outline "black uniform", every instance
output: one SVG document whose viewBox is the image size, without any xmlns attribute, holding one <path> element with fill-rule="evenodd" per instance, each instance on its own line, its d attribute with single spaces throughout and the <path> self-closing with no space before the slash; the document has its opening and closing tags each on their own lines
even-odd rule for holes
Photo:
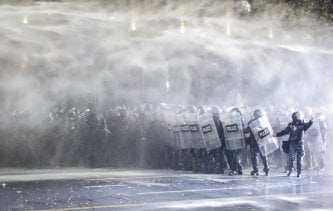
<svg viewBox="0 0 333 211">
<path fill-rule="evenodd" d="M 289 170 L 288 177 L 292 171 L 293 167 L 293 164 L 295 160 L 295 155 L 297 158 L 297 169 L 298 177 L 301 173 L 302 169 L 302 161 L 304 154 L 305 156 L 304 149 L 304 132 L 313 124 L 312 120 L 308 121 L 310 122 L 304 123 L 303 121 L 297 120 L 294 119 L 293 122 L 289 123 L 287 127 L 275 135 L 278 137 L 288 134 L 289 134 L 289 147 L 290 145 L 289 154 Z"/>
</svg>

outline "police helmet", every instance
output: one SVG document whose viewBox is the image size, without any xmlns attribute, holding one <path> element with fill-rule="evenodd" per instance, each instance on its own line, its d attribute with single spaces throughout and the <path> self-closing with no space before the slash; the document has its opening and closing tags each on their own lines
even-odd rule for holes
<svg viewBox="0 0 333 211">
<path fill-rule="evenodd" d="M 259 118 L 263 116 L 266 116 L 267 114 L 265 110 L 263 109 L 258 109 L 254 110 L 254 114 L 253 112 L 254 118 Z"/>
<path fill-rule="evenodd" d="M 229 112 L 232 114 L 236 114 L 234 113 L 241 115 L 242 115 L 242 111 L 237 107 L 232 108 Z"/>
<path fill-rule="evenodd" d="M 187 109 L 188 112 L 196 112 L 197 110 L 196 106 L 192 105 L 193 106 L 188 106 Z"/>
<path fill-rule="evenodd" d="M 293 113 L 292 116 L 292 120 L 295 121 L 304 121 L 304 116 L 303 112 L 299 111 L 297 111 Z"/>
<path fill-rule="evenodd" d="M 211 109 L 211 111 L 212 115 L 218 117 L 220 114 L 220 110 L 217 106 L 213 106 Z"/>
</svg>

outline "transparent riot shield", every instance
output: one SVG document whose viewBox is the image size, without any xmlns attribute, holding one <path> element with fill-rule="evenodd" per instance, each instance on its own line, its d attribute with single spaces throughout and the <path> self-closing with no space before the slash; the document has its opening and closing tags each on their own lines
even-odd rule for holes
<svg viewBox="0 0 333 211">
<path fill-rule="evenodd" d="M 318 119 L 314 119 L 313 122 L 312 126 L 305 132 L 305 140 L 310 152 L 324 152 L 325 150 L 325 146 L 322 138 L 319 121 Z"/>
<path fill-rule="evenodd" d="M 182 124 L 182 120 L 180 115 L 176 115 L 175 120 L 175 124 L 173 128 L 174 137 L 175 143 L 177 147 L 177 149 L 186 149 L 186 144 L 184 140 L 182 135 L 181 134 L 181 127 L 180 127 Z"/>
<path fill-rule="evenodd" d="M 243 130 L 243 126 L 242 117 L 240 114 L 236 113 L 230 114 L 231 113 L 226 113 L 221 115 L 221 119 L 223 127 L 225 141 L 227 150 L 234 150 L 241 149 L 245 148 L 245 143 Z"/>
<path fill-rule="evenodd" d="M 270 154 L 279 148 L 278 142 L 276 138 L 272 136 L 273 134 L 273 130 L 269 121 L 267 117 L 263 116 L 253 121 L 249 124 L 250 129 L 253 134 L 262 155 L 266 156 Z"/>
<path fill-rule="evenodd" d="M 173 139 L 174 145 L 176 149 L 182 149 L 182 146 L 180 134 L 180 130 L 179 125 L 173 125 Z"/>
<path fill-rule="evenodd" d="M 198 120 L 198 114 L 196 113 L 190 113 L 188 114 L 189 124 L 189 128 L 191 136 L 192 144 L 193 148 L 198 148 L 196 149 L 205 148 L 205 145 L 203 136 L 201 132 Z"/>
<path fill-rule="evenodd" d="M 187 114 L 180 114 L 182 115 L 177 115 L 178 120 L 179 118 L 180 134 L 182 141 L 183 139 L 184 148 L 187 149 L 193 148 L 192 140 L 191 135 L 189 124 L 189 119 L 187 118 Z"/>
<path fill-rule="evenodd" d="M 199 123 L 202 135 L 203 135 L 205 143 L 206 150 L 208 151 L 214 149 L 215 149 L 221 146 L 221 142 L 218 134 L 217 129 L 214 122 L 212 115 L 208 113 L 204 113 L 199 116 Z"/>
</svg>

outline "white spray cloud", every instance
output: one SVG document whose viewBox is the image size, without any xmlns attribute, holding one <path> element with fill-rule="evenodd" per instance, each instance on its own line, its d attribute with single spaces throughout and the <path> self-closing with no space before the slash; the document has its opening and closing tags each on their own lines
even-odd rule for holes
<svg viewBox="0 0 333 211">
<path fill-rule="evenodd" d="M 266 6 L 266 12 L 258 17 L 246 16 L 239 16 L 242 6 L 242 1 L 237 6 L 228 1 L 224 3 L 213 1 L 147 1 L 146 3 L 117 1 L 110 3 L 103 1 L 85 2 L 76 3 L 70 1 L 58 3 L 42 2 L 29 5 L 0 5 L 1 17 L 0 32 L 2 48 L 0 54 L 2 69 L 1 82 L 3 105 L 21 107 L 36 104 L 35 97 L 39 98 L 39 106 L 43 100 L 48 107 L 60 102 L 64 104 L 69 98 L 84 99 L 84 103 L 96 99 L 99 105 L 114 105 L 118 103 L 137 104 L 145 102 L 159 102 L 166 101 L 187 104 L 206 104 L 213 103 L 230 105 L 238 103 L 261 104 L 269 103 L 312 104 L 316 105 L 331 103 L 332 97 L 321 90 L 332 90 L 330 79 L 333 65 L 332 54 L 332 28 L 318 25 L 316 21 L 308 19 L 297 19 L 298 26 L 285 20 L 287 8 Z M 18 93 L 15 97 L 10 93 Z"/>
</svg>

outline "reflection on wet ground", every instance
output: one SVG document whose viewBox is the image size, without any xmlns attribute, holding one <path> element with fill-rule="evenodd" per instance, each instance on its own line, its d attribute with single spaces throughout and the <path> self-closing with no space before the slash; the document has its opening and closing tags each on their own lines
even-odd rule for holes
<svg viewBox="0 0 333 211">
<path fill-rule="evenodd" d="M 103 209 L 107 210 L 114 209 L 132 210 L 181 209 L 213 210 L 223 208 L 223 210 L 245 210 L 243 209 L 268 210 L 308 209 L 317 208 L 321 209 L 333 208 L 333 191 L 332 187 L 333 181 L 332 173 L 326 172 L 304 172 L 302 178 L 288 177 L 283 173 L 273 172 L 269 177 L 261 176 L 255 178 L 250 176 L 247 170 L 243 176 L 231 176 L 211 174 L 193 174 L 189 172 L 162 170 L 125 170 L 103 169 L 69 169 L 47 170 L 12 170 L 2 169 L 0 175 L 0 206 L 1 210 L 18 209 L 24 209 L 45 210 L 49 209 L 72 210 Z"/>
</svg>

